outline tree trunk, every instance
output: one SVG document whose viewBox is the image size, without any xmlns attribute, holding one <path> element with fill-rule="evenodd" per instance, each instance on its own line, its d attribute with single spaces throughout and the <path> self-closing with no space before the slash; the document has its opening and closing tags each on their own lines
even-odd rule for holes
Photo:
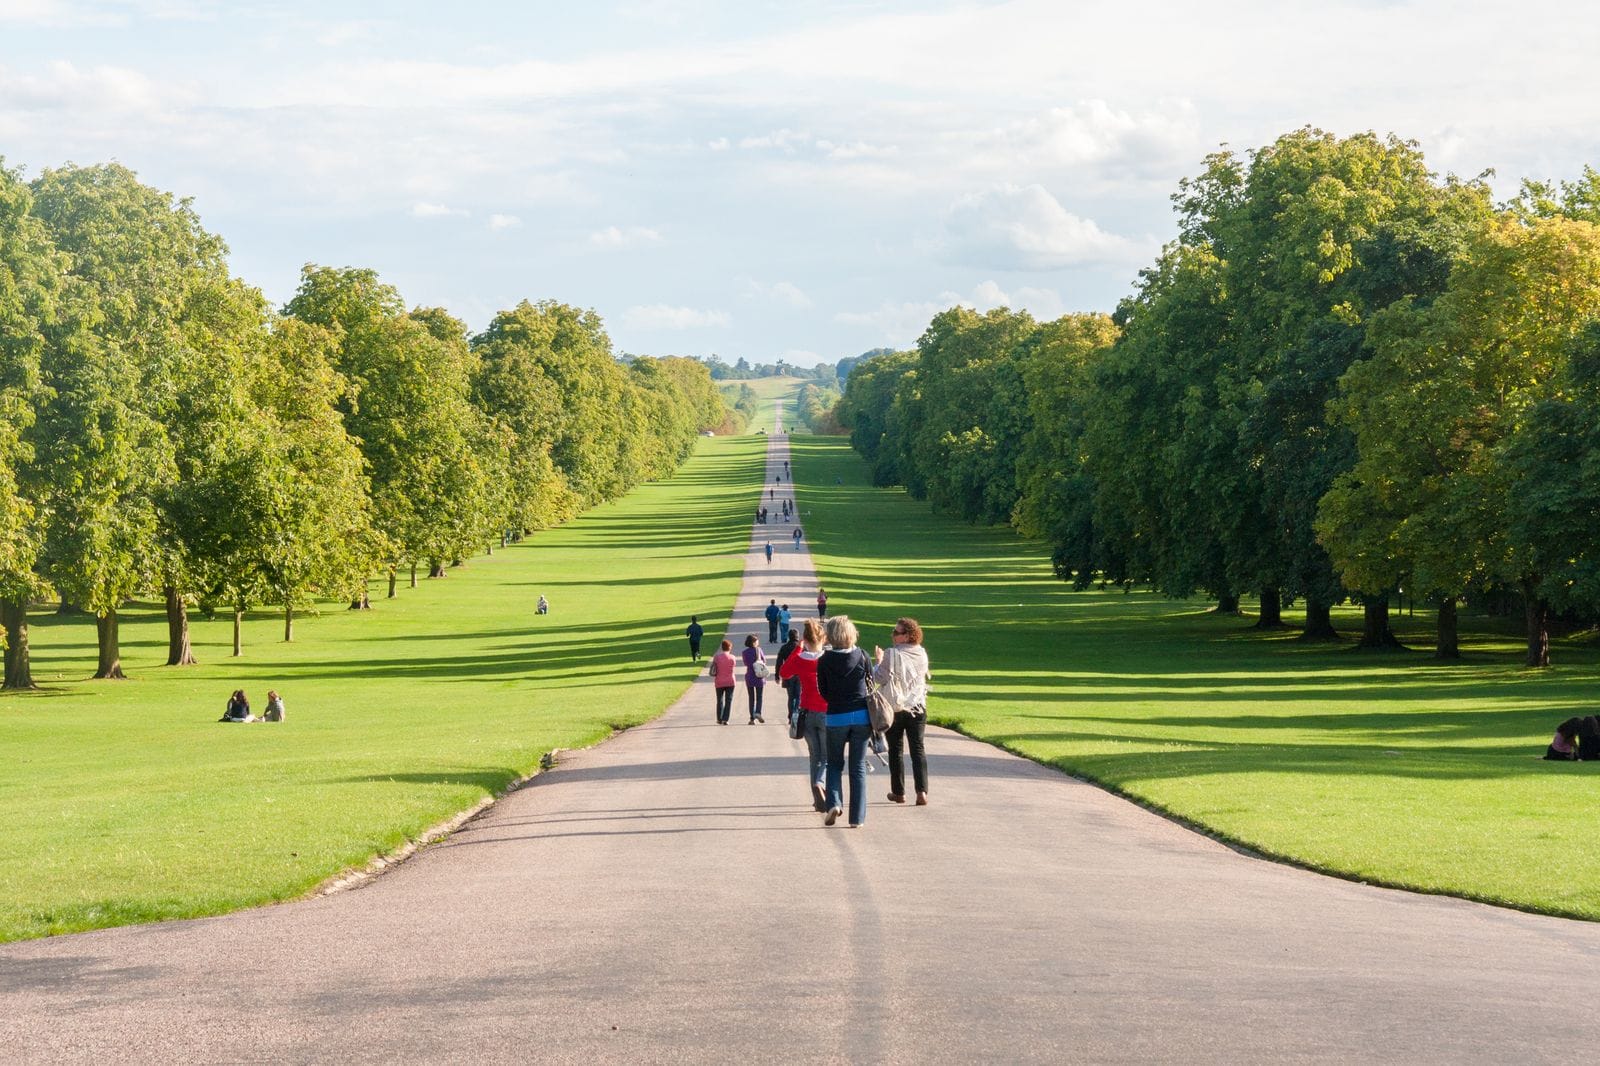
<svg viewBox="0 0 1600 1066">
<path fill-rule="evenodd" d="M 1225 591 L 1218 594 L 1217 603 L 1213 613 L 1229 615 L 1238 615 L 1240 611 L 1239 595 L 1231 591 Z"/>
<path fill-rule="evenodd" d="M 60 599 L 56 614 L 59 615 L 68 615 L 74 613 L 74 609 L 64 596 Z"/>
<path fill-rule="evenodd" d="M 1307 641 L 1338 641 L 1339 635 L 1331 622 L 1331 604 L 1315 596 L 1306 596 L 1306 620 L 1304 630 L 1300 639 Z"/>
<path fill-rule="evenodd" d="M 1521 584 L 1524 598 L 1527 638 L 1526 666 L 1536 668 L 1549 667 L 1548 603 L 1537 596 L 1535 582 L 1525 579 Z"/>
<path fill-rule="evenodd" d="M 284 606 L 284 642 L 292 642 L 293 638 L 293 611 L 292 604 L 286 599 Z"/>
<path fill-rule="evenodd" d="M 1378 596 L 1367 596 L 1363 598 L 1364 614 L 1363 634 L 1358 646 L 1365 649 L 1385 650 L 1404 648 L 1393 633 L 1389 622 L 1390 606 L 1388 594 Z"/>
<path fill-rule="evenodd" d="M 450 568 L 456 568 L 464 565 L 464 559 L 456 558 L 450 564 Z"/>
<path fill-rule="evenodd" d="M 500 546 L 503 548 L 507 547 L 508 539 L 508 534 L 506 530 L 502 529 L 500 533 Z"/>
<path fill-rule="evenodd" d="M 431 560 L 428 576 L 430 579 L 435 578 L 442 578 L 446 576 L 445 568 L 441 560 Z"/>
<path fill-rule="evenodd" d="M 1278 588 L 1274 586 L 1264 586 L 1260 592 L 1260 607 L 1258 621 L 1254 628 L 1261 629 L 1277 629 L 1283 626 L 1281 615 L 1281 602 Z"/>
<path fill-rule="evenodd" d="M 411 566 L 410 575 L 410 588 L 417 588 L 417 572 L 418 568 L 416 562 L 414 561 Z"/>
<path fill-rule="evenodd" d="M 494 545 L 492 542 L 486 545 L 486 555 L 492 557 L 494 550 Z"/>
<path fill-rule="evenodd" d="M 397 594 L 396 592 L 397 578 L 397 569 L 391 567 L 388 574 L 388 598 L 395 598 Z"/>
<path fill-rule="evenodd" d="M 197 660 L 192 651 L 189 623 L 185 600 L 175 585 L 169 584 L 165 587 L 166 610 L 169 632 L 169 653 L 167 665 L 172 666 L 197 665 Z"/>
<path fill-rule="evenodd" d="M 5 601 L 0 607 L 6 639 L 3 689 L 32 689 L 37 687 L 31 678 L 31 662 L 28 642 L 27 601 L 20 599 Z"/>
<path fill-rule="evenodd" d="M 1435 658 L 1442 660 L 1458 660 L 1460 656 L 1458 641 L 1458 614 L 1456 597 L 1447 597 L 1439 602 L 1437 620 L 1437 634 Z"/>
<path fill-rule="evenodd" d="M 233 612 L 233 635 L 232 656 L 237 657 L 242 656 L 242 624 L 244 609 L 242 605 L 235 605 Z"/>
<path fill-rule="evenodd" d="M 96 617 L 99 654 L 97 671 L 93 676 L 97 679 L 126 679 L 120 663 L 120 652 L 117 614 L 115 610 L 111 610 L 102 615 Z"/>
</svg>

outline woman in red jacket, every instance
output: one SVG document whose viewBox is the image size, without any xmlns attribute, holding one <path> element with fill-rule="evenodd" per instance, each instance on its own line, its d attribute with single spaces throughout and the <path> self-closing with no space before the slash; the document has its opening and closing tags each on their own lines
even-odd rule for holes
<svg viewBox="0 0 1600 1066">
<path fill-rule="evenodd" d="M 826 701 L 818 691 L 816 677 L 817 665 L 824 648 L 824 628 L 816 618 L 804 621 L 800 650 L 786 658 L 779 672 L 780 679 L 797 679 L 801 684 L 800 706 L 804 720 L 802 733 L 807 745 L 809 757 L 808 773 L 813 795 L 814 809 L 820 812 L 826 810 L 825 776 L 827 764 Z"/>
</svg>

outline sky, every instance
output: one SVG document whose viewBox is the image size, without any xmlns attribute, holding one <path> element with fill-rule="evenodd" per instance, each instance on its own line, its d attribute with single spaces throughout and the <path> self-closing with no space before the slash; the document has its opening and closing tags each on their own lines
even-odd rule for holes
<svg viewBox="0 0 1600 1066">
<path fill-rule="evenodd" d="M 1175 230 L 1170 194 L 1221 145 L 1244 151 L 1306 124 L 1344 134 L 1373 130 L 1418 140 L 1435 170 L 1472 177 L 1492 168 L 1496 191 L 1509 196 L 1523 178 L 1573 178 L 1600 157 L 1600 16 L 1589 5 L 1380 0 L 1077 3 L 1066 0 L 903 2 L 628 0 L 582 3 L 279 3 L 268 0 L 0 0 L 0 158 L 31 176 L 62 163 L 123 162 L 147 183 L 192 200 L 206 227 L 229 242 L 233 270 L 279 304 L 291 297 L 303 263 L 374 268 L 413 305 L 444 306 L 477 330 L 517 301 L 552 299 L 598 310 L 618 351 L 816 364 L 879 347 L 911 347 L 934 313 L 953 304 L 1023 307 L 1039 318 L 1114 308 Z"/>
</svg>

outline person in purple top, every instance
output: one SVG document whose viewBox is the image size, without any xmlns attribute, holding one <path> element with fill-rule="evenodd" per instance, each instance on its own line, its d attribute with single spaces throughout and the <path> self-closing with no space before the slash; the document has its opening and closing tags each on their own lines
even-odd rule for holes
<svg viewBox="0 0 1600 1066">
<path fill-rule="evenodd" d="M 742 657 L 746 670 L 744 679 L 748 697 L 750 717 L 749 724 L 764 723 L 762 708 L 765 680 L 768 670 L 759 639 L 755 634 L 750 634 L 745 639 Z M 761 664 L 758 673 L 757 663 Z"/>
</svg>

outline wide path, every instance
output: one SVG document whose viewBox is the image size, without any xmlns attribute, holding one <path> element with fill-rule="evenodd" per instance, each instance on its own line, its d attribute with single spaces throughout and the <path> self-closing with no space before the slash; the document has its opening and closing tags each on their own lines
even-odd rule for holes
<svg viewBox="0 0 1600 1066">
<path fill-rule="evenodd" d="M 313 900 L 212 919 L 91 933 L 0 948 L 0 1047 L 5 1061 L 867 1062 L 1020 1061 L 1575 1061 L 1591 1059 L 1590 999 L 1600 984 L 1600 927 L 1365 887 L 1247 858 L 1084 784 L 946 731 L 930 731 L 931 807 L 889 806 L 885 772 L 871 776 L 872 804 L 864 829 L 824 828 L 810 809 L 801 746 L 785 737 L 777 704 L 763 726 L 746 726 L 742 695 L 730 727 L 714 725 L 711 693 L 703 677 L 662 719 L 574 755 L 455 834 L 365 887 Z M 804 605 L 815 596 L 812 566 L 781 525 L 756 526 L 732 634 L 767 633 L 759 612 L 770 598 Z M 781 472 L 788 442 L 773 437 L 766 483 Z M 760 551 L 770 533 L 777 553 L 769 565 Z"/>
</svg>

